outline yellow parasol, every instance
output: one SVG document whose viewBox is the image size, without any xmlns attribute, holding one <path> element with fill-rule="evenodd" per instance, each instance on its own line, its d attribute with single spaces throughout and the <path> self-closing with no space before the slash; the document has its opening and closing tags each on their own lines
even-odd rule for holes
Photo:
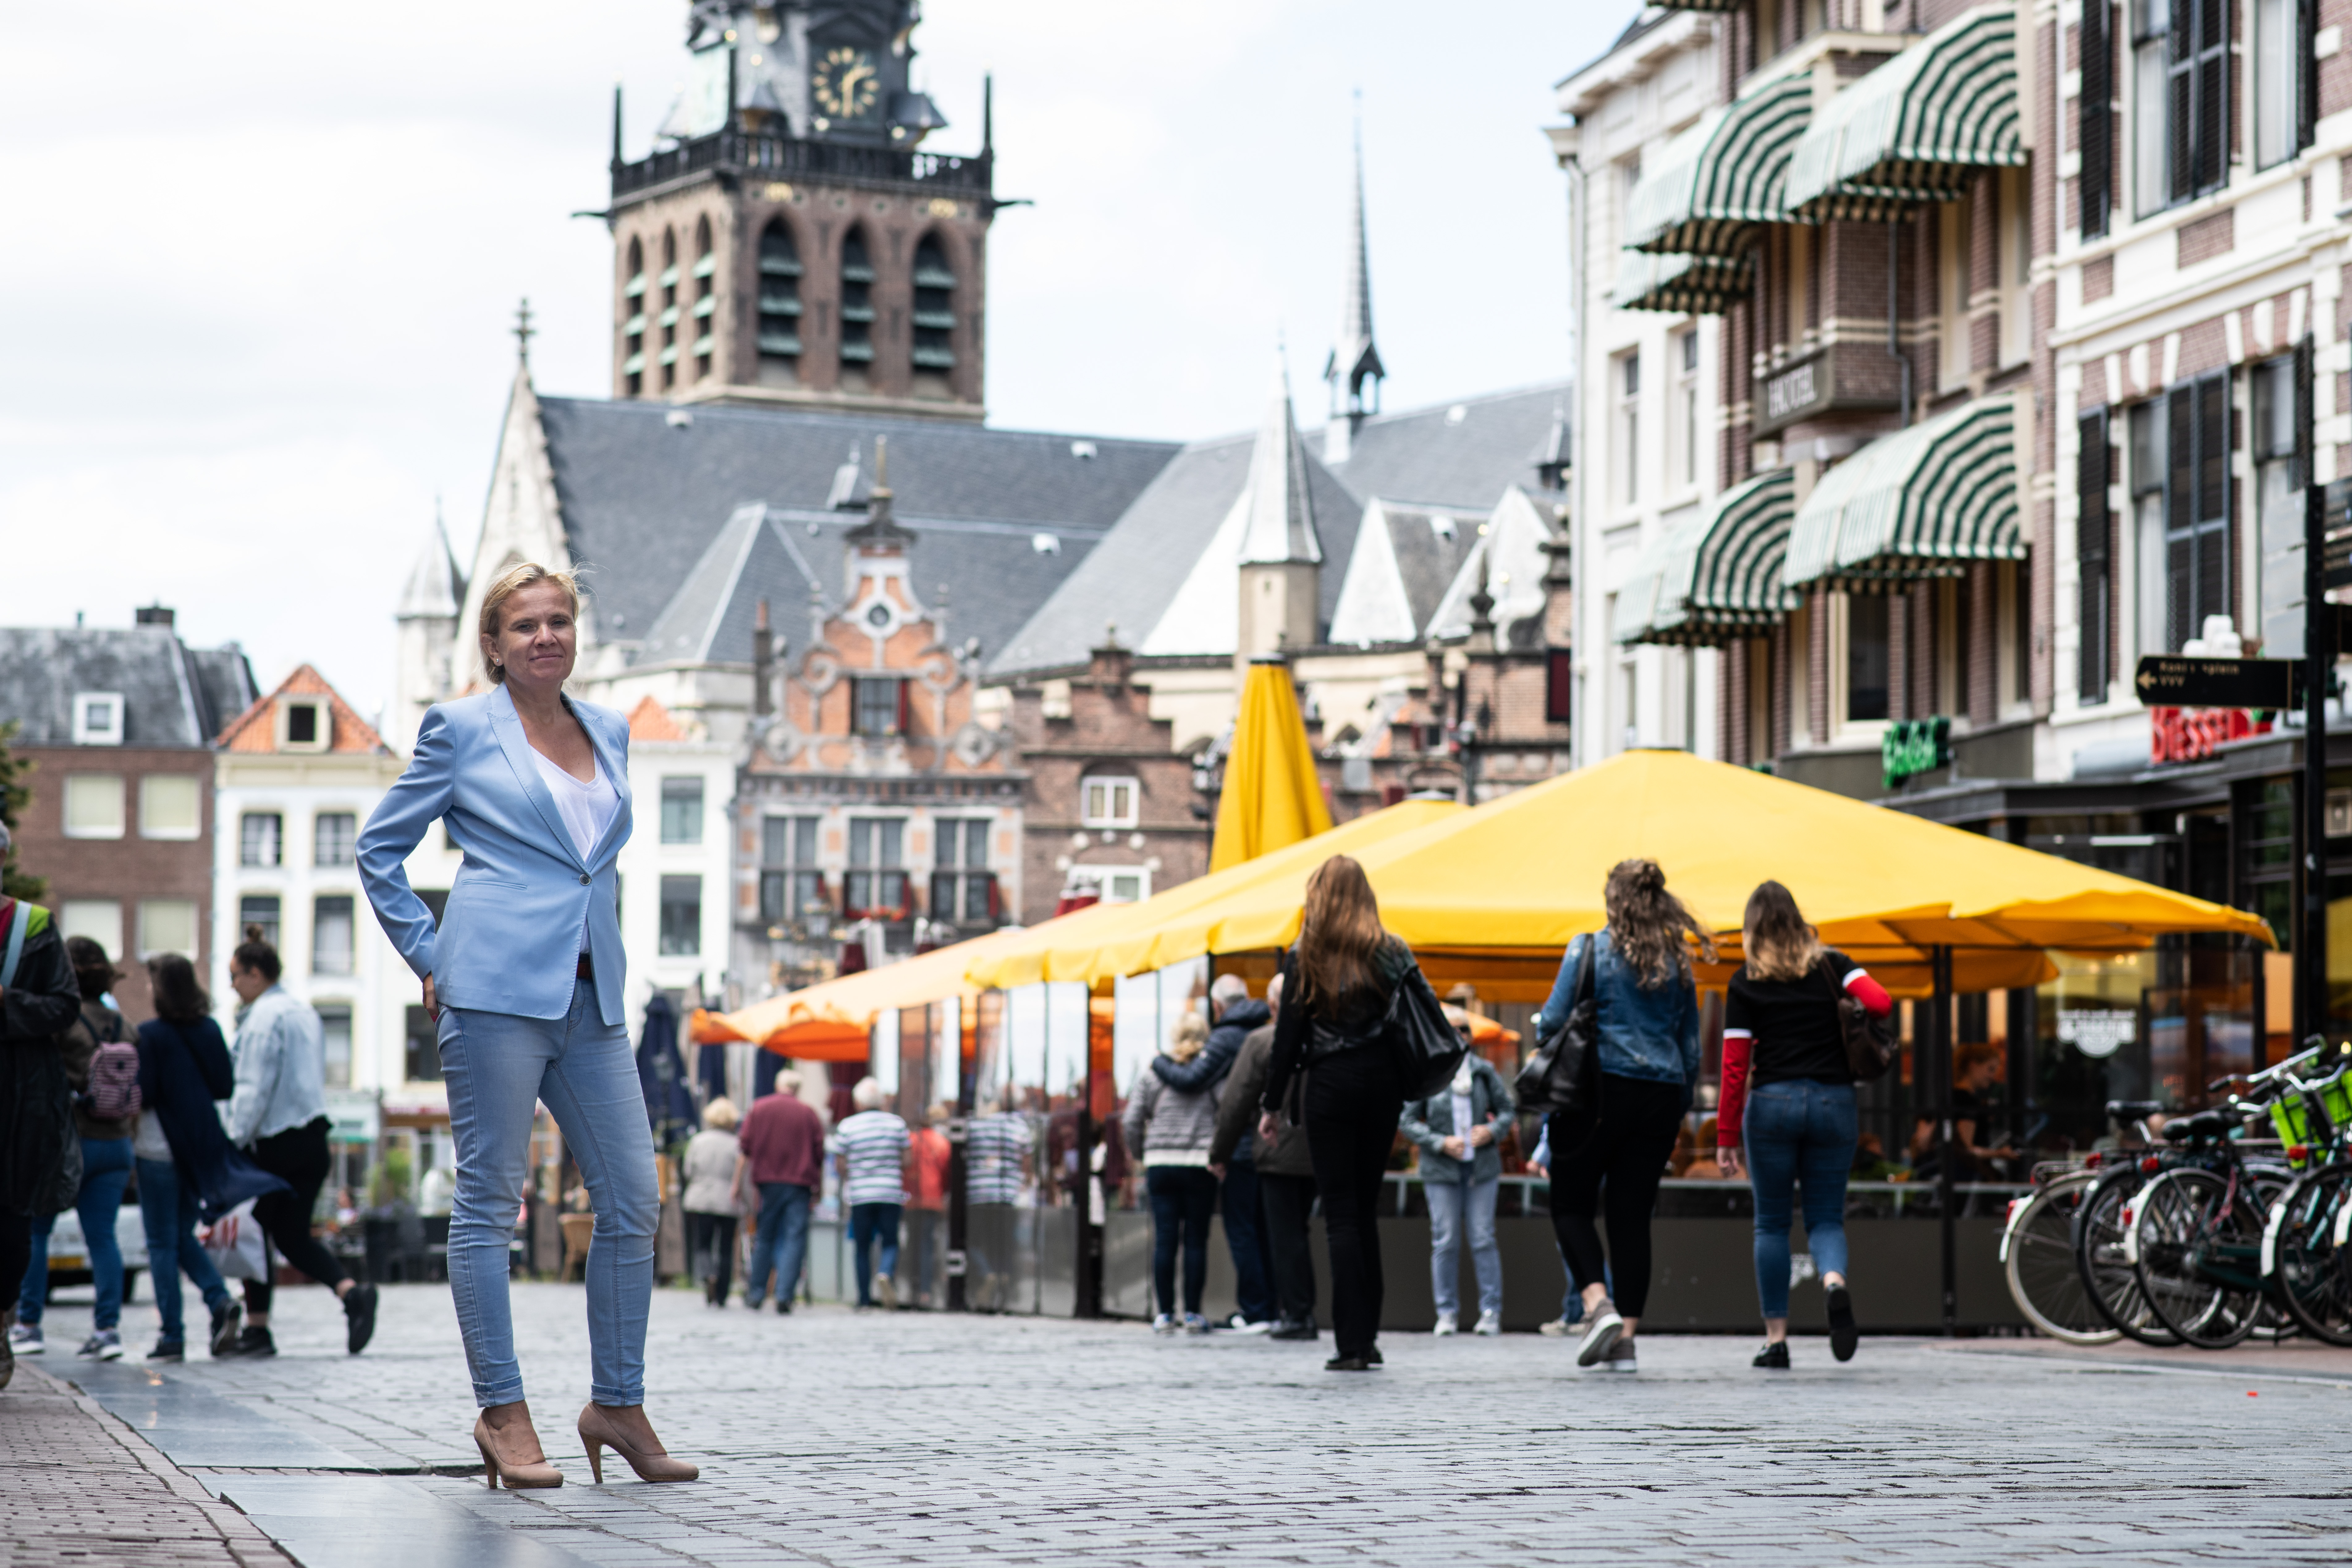
<svg viewBox="0 0 2352 1568">
<path fill-rule="evenodd" d="M 1288 664 L 1277 658 L 1252 661 L 1244 687 L 1215 826 L 1210 869 L 1218 872 L 1329 830 L 1332 826 L 1297 705 Z"/>
</svg>

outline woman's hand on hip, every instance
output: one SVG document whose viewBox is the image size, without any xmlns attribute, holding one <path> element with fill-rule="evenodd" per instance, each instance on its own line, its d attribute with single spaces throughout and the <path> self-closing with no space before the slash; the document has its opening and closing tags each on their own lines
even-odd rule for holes
<svg viewBox="0 0 2352 1568">
<path fill-rule="evenodd" d="M 1737 1146 L 1719 1146 L 1716 1152 L 1716 1159 L 1718 1170 L 1727 1176 L 1738 1178 L 1743 1174 L 1741 1152 Z"/>
<path fill-rule="evenodd" d="M 436 1020 L 439 1010 L 434 977 L 429 974 L 423 978 L 422 994 L 422 1003 L 429 1016 Z"/>
</svg>

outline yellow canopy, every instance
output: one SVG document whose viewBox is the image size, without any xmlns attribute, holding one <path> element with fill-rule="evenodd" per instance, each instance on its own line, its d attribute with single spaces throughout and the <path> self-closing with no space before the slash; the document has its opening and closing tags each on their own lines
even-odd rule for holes
<svg viewBox="0 0 2352 1568">
<path fill-rule="evenodd" d="M 1857 958 L 1895 992 L 1925 995 L 1930 987 L 1927 948 L 1950 946 L 1956 990 L 1973 991 L 2036 984 L 2056 973 L 2044 950 L 2092 952 L 2137 950 L 2166 932 L 2227 931 L 2270 940 L 2261 918 L 1943 825 L 1676 751 L 1629 752 L 1357 850 L 1379 895 L 1384 924 L 1422 951 L 1527 960 L 1530 950 L 1557 953 L 1570 937 L 1605 924 L 1601 895 L 1607 870 L 1622 858 L 1648 856 L 1664 867 L 1670 886 L 1706 925 L 1726 936 L 1717 963 L 1703 977 L 1719 984 L 1738 961 L 1738 931 L 1749 892 L 1767 878 L 1784 882 L 1826 941 Z M 1296 937 L 1305 879 L 1323 857 L 1309 843 L 1265 877 L 1164 925 L 1151 942 L 1125 943 L 1154 967 L 1206 952 L 1233 953 L 1277 948 Z"/>
<path fill-rule="evenodd" d="M 1329 830 L 1333 825 L 1322 794 L 1286 661 L 1269 659 L 1250 664 L 1240 701 L 1234 742 L 1226 766 L 1212 850 L 1211 869 L 1218 872 Z"/>
<path fill-rule="evenodd" d="M 1450 800 L 1409 800 L 1360 817 L 1307 840 L 1177 886 L 1139 903 L 1095 907 L 1080 913 L 1101 917 L 1081 926 L 1076 914 L 1013 935 L 1020 940 L 981 951 L 978 942 L 942 951 L 974 952 L 965 978 L 982 987 L 1006 987 L 1045 981 L 1099 982 L 1159 967 L 1207 952 L 1191 933 L 1198 924 L 1214 921 L 1224 903 L 1261 881 L 1275 879 L 1301 889 L 1306 875 L 1333 854 L 1362 854 L 1367 847 L 1463 815 L 1464 807 Z M 1164 944 L 1174 955 L 1161 961 L 1156 955 Z"/>
</svg>

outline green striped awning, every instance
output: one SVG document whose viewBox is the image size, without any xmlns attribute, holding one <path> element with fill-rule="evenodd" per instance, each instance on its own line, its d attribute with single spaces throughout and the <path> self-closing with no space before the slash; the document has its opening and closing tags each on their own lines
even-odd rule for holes
<svg viewBox="0 0 2352 1568">
<path fill-rule="evenodd" d="M 1770 80 L 1732 103 L 1711 111 L 1672 141 L 1631 192 L 1626 216 L 1626 245 L 1644 252 L 1687 252 L 1732 258 L 1744 254 L 1762 225 L 1790 221 L 1780 201 L 1791 153 L 1811 120 L 1813 88 L 1809 75 Z"/>
<path fill-rule="evenodd" d="M 1738 10 L 1747 0 L 1650 0 L 1661 10 L 1674 11 L 1677 10 L 1708 13 L 1728 13 Z"/>
<path fill-rule="evenodd" d="M 1801 601 L 1782 584 L 1782 567 L 1795 510 L 1792 472 L 1784 468 L 1763 474 L 1735 487 L 1646 554 L 1618 595 L 1612 637 L 1616 642 L 1710 647 L 1768 631 Z"/>
<path fill-rule="evenodd" d="M 1736 260 L 1689 255 L 1654 255 L 1633 250 L 1621 251 L 1620 271 L 1610 296 L 1610 305 L 1618 310 L 1660 311 L 1676 314 L 1724 314 L 1730 304 L 1749 297 L 1749 261 L 1745 256 Z"/>
<path fill-rule="evenodd" d="M 1972 9 L 1875 68 L 1835 97 L 1814 119 L 1790 155 L 1784 196 L 1789 211 L 1804 222 L 1837 218 L 1884 221 L 1907 205 L 1956 198 L 1977 168 L 2023 166 L 2028 159 L 2020 139 L 2013 6 L 1999 4 Z"/>
<path fill-rule="evenodd" d="M 2024 559 L 2012 434 L 2015 406 L 2010 397 L 1980 398 L 1924 423 L 1878 438 L 1825 474 L 1794 516 L 1783 578 L 1790 586 L 1870 591 L 1924 578 L 1957 575 L 1971 562 Z"/>
</svg>

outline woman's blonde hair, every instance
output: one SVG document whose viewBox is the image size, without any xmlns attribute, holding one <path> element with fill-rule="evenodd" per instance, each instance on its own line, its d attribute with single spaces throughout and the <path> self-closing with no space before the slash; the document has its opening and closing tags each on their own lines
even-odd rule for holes
<svg viewBox="0 0 2352 1568">
<path fill-rule="evenodd" d="M 1696 939 L 1701 953 L 1711 962 L 1716 955 L 1712 939 L 1675 896 L 1667 891 L 1664 871 L 1654 860 L 1631 858 L 1617 864 L 1608 875 L 1603 893 L 1607 921 L 1614 950 L 1635 972 L 1642 988 L 1654 990 L 1689 973 L 1689 954 L 1683 939 L 1685 932 Z"/>
<path fill-rule="evenodd" d="M 1791 892 L 1777 880 L 1767 880 L 1758 886 L 1748 901 L 1743 926 L 1744 968 L 1751 978 L 1767 981 L 1791 981 L 1802 978 L 1820 962 L 1823 951 L 1816 931 L 1803 918 Z"/>
<path fill-rule="evenodd" d="M 1371 957 L 1387 934 L 1381 923 L 1376 897 L 1360 863 L 1349 856 L 1332 856 L 1317 868 L 1307 883 L 1297 954 L 1298 993 L 1292 1000 L 1301 1005 L 1335 1002 L 1345 993 L 1372 980 Z"/>
<path fill-rule="evenodd" d="M 487 644 L 494 644 L 500 630 L 503 608 L 508 601 L 520 591 L 543 582 L 554 584 L 564 592 L 575 621 L 580 611 L 580 585 L 572 570 L 551 568 L 529 561 L 510 567 L 493 581 L 485 593 L 478 625 L 479 637 Z M 503 663 L 487 660 L 488 679 L 494 683 L 502 683 L 507 677 Z"/>
<path fill-rule="evenodd" d="M 706 1127 L 721 1131 L 731 1130 L 739 1124 L 740 1117 L 736 1108 L 730 1100 L 722 1096 L 710 1100 L 703 1110 L 702 1119 Z"/>
<path fill-rule="evenodd" d="M 1186 1012 L 1175 1024 L 1167 1054 L 1179 1063 L 1188 1062 L 1205 1047 L 1209 1031 L 1207 1024 L 1197 1013 Z"/>
</svg>

